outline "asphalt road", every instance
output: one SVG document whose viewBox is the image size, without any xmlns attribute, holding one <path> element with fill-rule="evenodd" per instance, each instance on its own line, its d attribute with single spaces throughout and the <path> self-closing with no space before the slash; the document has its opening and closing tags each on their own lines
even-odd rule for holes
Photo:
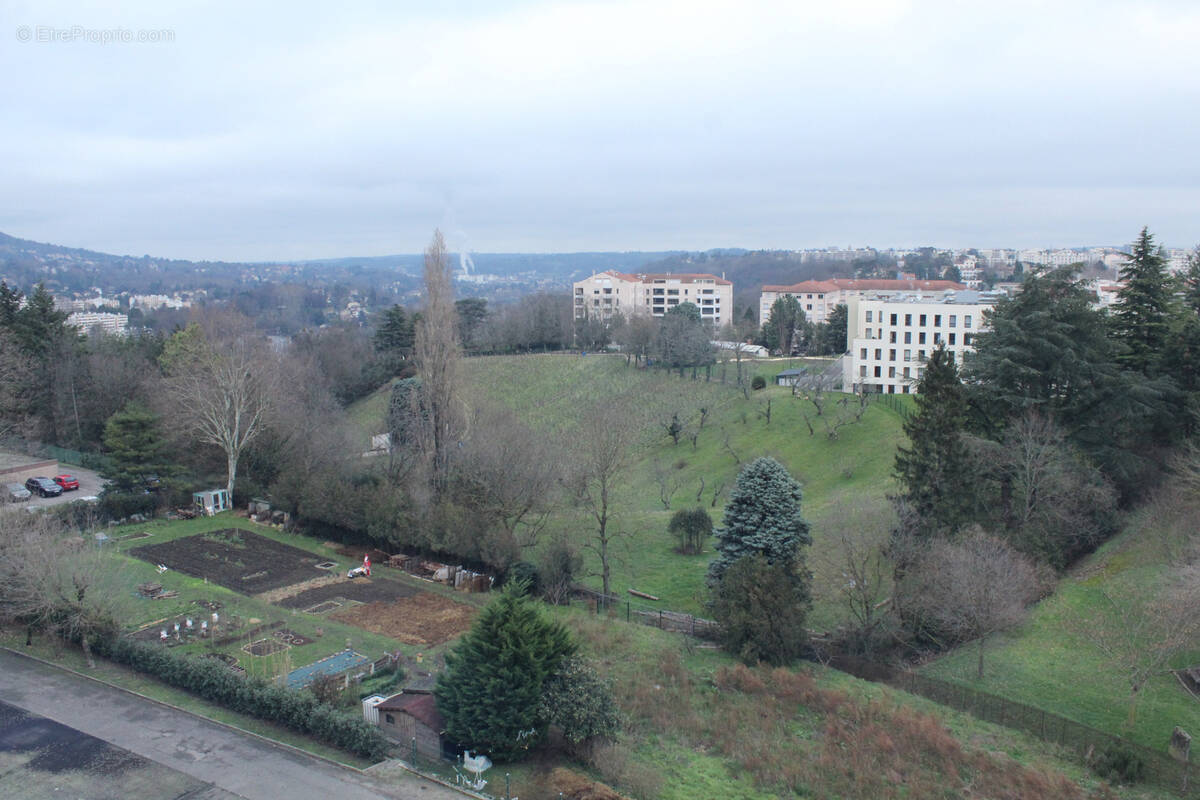
<svg viewBox="0 0 1200 800">
<path fill-rule="evenodd" d="M 382 798 L 409 800 L 461 800 L 465 795 L 442 785 L 412 777 L 385 784 L 360 773 L 253 737 L 191 715 L 0 649 L 0 700 L 78 730 L 247 800 L 375 800 Z"/>
<path fill-rule="evenodd" d="M 61 465 L 57 474 L 71 474 L 79 480 L 80 486 L 78 490 L 66 491 L 56 497 L 43 498 L 34 493 L 31 499 L 13 504 L 14 508 L 32 508 L 45 507 L 63 504 L 90 497 L 97 497 L 106 482 L 93 470 L 65 465 Z M 53 478 L 54 474 L 47 474 L 43 477 Z"/>
</svg>

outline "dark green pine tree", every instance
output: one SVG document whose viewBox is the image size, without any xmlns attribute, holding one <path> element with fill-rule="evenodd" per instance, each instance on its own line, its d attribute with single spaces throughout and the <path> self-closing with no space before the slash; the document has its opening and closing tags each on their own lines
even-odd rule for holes
<svg viewBox="0 0 1200 800">
<path fill-rule="evenodd" d="M 394 305 L 383 313 L 383 318 L 374 335 L 374 347 L 378 352 L 399 351 L 404 354 L 410 353 L 414 344 L 415 337 L 414 322 L 399 305 Z"/>
<path fill-rule="evenodd" d="M 800 547 L 811 544 L 809 525 L 801 514 L 802 489 L 782 464 L 770 457 L 761 457 L 743 467 L 724 511 L 723 526 L 716 534 L 717 557 L 709 566 L 709 584 L 716 585 L 735 562 L 748 555 L 761 554 L 772 564 L 776 564 L 798 574 L 803 572 Z"/>
<path fill-rule="evenodd" d="M 514 761 L 539 742 L 547 726 L 538 709 L 545 683 L 576 649 L 563 625 L 545 618 L 523 594 L 523 587 L 514 582 L 483 611 L 469 633 L 446 655 L 446 668 L 440 676 L 434 693 L 438 708 L 446 720 L 446 736 L 462 747 L 481 750 L 496 761 Z"/>
<path fill-rule="evenodd" d="M 101 475 L 111 481 L 108 488 L 114 491 L 129 492 L 142 489 L 152 476 L 165 481 L 174 470 L 164 457 L 165 442 L 158 427 L 158 416 L 136 401 L 132 401 L 110 417 L 106 424 L 103 435 L 103 444 L 108 457 L 108 465 Z"/>
<path fill-rule="evenodd" d="M 894 471 L 903 491 L 901 497 L 918 517 L 917 533 L 924 535 L 953 535 L 969 516 L 968 487 L 969 455 L 963 436 L 967 415 L 967 398 L 952 353 L 940 345 L 931 354 L 918 385 L 916 398 L 917 412 L 906 419 L 903 427 L 910 444 L 897 450 Z"/>
<path fill-rule="evenodd" d="M 1172 282 L 1166 270 L 1166 260 L 1160 247 L 1156 246 L 1152 235 L 1145 226 L 1134 243 L 1128 262 L 1121 268 L 1119 277 L 1124 286 L 1119 290 L 1113 329 L 1114 334 L 1127 348 L 1120 358 L 1126 367 L 1148 376 L 1158 375 L 1164 348 L 1168 340 L 1173 296 Z"/>
<path fill-rule="evenodd" d="M 0 328 L 14 329 L 21 305 L 22 293 L 19 289 L 10 288 L 5 281 L 0 281 Z"/>
<path fill-rule="evenodd" d="M 1200 246 L 1198 246 L 1188 258 L 1188 266 L 1182 277 L 1184 300 L 1186 309 L 1191 311 L 1194 315 L 1200 315 Z"/>
<path fill-rule="evenodd" d="M 823 348 L 826 353 L 836 355 L 845 353 L 848 348 L 848 307 L 842 303 L 838 303 L 829 315 L 824 330 L 824 337 Z"/>
</svg>

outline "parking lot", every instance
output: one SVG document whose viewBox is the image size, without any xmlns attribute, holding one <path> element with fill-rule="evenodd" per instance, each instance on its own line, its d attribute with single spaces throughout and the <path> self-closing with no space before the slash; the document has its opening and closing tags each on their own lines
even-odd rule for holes
<svg viewBox="0 0 1200 800">
<path fill-rule="evenodd" d="M 30 500 L 12 504 L 17 507 L 44 507 L 56 505 L 98 496 L 105 482 L 95 471 L 68 465 L 61 465 L 57 474 L 71 474 L 79 480 L 80 489 L 68 491 L 57 497 L 42 498 L 35 493 Z M 46 478 L 53 478 L 53 475 L 47 474 Z"/>
</svg>

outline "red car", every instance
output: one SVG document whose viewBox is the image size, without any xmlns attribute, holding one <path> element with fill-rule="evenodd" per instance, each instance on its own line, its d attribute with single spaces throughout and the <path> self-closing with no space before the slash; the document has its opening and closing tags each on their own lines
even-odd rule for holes
<svg viewBox="0 0 1200 800">
<path fill-rule="evenodd" d="M 80 486 L 78 479 L 69 474 L 61 474 L 53 477 L 53 481 L 61 487 L 63 491 L 78 490 Z"/>
</svg>

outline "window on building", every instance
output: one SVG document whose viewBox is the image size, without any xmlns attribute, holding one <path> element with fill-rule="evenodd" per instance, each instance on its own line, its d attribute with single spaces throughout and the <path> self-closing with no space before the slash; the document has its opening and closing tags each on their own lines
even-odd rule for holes
<svg viewBox="0 0 1200 800">
<path fill-rule="evenodd" d="M 860 369 L 859 373 L 860 377 L 867 377 L 867 365 L 860 365 Z"/>
<path fill-rule="evenodd" d="M 603 293 L 607 295 L 611 295 L 612 293 L 612 289 L 610 288 L 604 288 Z"/>
<path fill-rule="evenodd" d="M 964 328 L 972 328 L 972 315 L 964 315 Z"/>
<path fill-rule="evenodd" d="M 954 328 L 956 327 L 957 315 L 949 315 L 949 327 Z"/>
<path fill-rule="evenodd" d="M 878 365 L 874 367 L 874 377 L 879 378 L 881 377 L 881 366 Z"/>
<path fill-rule="evenodd" d="M 576 295 L 580 295 L 584 294 L 584 291 L 582 287 L 578 287 L 574 290 Z"/>
<path fill-rule="evenodd" d="M 954 344 L 954 338 L 955 334 L 951 333 L 949 338 L 950 340 L 950 344 Z"/>
<path fill-rule="evenodd" d="M 918 361 L 923 363 L 926 359 L 926 350 L 918 350 Z"/>
<path fill-rule="evenodd" d="M 904 321 L 905 326 L 911 326 L 912 322 L 912 314 L 905 314 Z"/>
<path fill-rule="evenodd" d="M 874 356 L 875 360 L 882 360 L 882 349 L 878 347 L 875 351 Z"/>
<path fill-rule="evenodd" d="M 806 310 L 807 310 L 811 311 L 813 307 L 811 303 L 810 303 L 806 305 Z"/>
<path fill-rule="evenodd" d="M 912 331 L 906 331 L 904 335 L 904 344 L 912 344 Z"/>
<path fill-rule="evenodd" d="M 923 331 L 918 334 L 918 344 L 926 344 L 926 333 Z"/>
<path fill-rule="evenodd" d="M 905 384 L 902 388 L 903 393 L 905 394 L 909 394 L 910 392 L 910 386 L 906 385 Z"/>
<path fill-rule="evenodd" d="M 867 348 L 861 348 L 860 353 L 860 358 L 865 361 L 868 357 L 868 352 Z"/>
<path fill-rule="evenodd" d="M 933 336 L 933 344 L 937 345 L 942 342 L 942 336 L 940 332 L 935 332 Z"/>
<path fill-rule="evenodd" d="M 667 291 L 667 295 L 672 296 L 678 296 L 679 294 L 679 290 L 677 289 L 668 289 Z"/>
<path fill-rule="evenodd" d="M 395 720 L 392 714 L 386 712 L 385 716 L 385 720 L 387 724 L 395 724 Z"/>
<path fill-rule="evenodd" d="M 897 324 L 897 314 L 891 314 L 890 317 L 890 324 L 894 326 Z"/>
<path fill-rule="evenodd" d="M 889 361 L 896 361 L 896 349 L 889 349 Z"/>
<path fill-rule="evenodd" d="M 867 310 L 865 313 L 865 322 L 869 323 L 873 322 L 873 311 Z"/>
<path fill-rule="evenodd" d="M 903 356 L 903 360 L 907 362 L 911 360 L 911 350 L 905 348 Z"/>
<path fill-rule="evenodd" d="M 911 368 L 909 367 L 904 367 L 903 370 L 903 377 L 907 379 L 911 377 L 910 372 Z"/>
<path fill-rule="evenodd" d="M 964 346 L 970 346 L 972 343 L 973 334 L 969 333 L 964 333 L 962 338 Z"/>
<path fill-rule="evenodd" d="M 889 343 L 897 343 L 897 332 L 893 330 L 889 332 Z"/>
<path fill-rule="evenodd" d="M 934 327 L 940 327 L 942 323 L 942 318 L 940 314 L 934 316 Z"/>
<path fill-rule="evenodd" d="M 927 315 L 922 313 L 919 317 L 919 326 L 923 326 L 927 325 Z"/>
<path fill-rule="evenodd" d="M 893 365 L 888 368 L 888 378 L 896 378 L 896 369 Z"/>
</svg>

